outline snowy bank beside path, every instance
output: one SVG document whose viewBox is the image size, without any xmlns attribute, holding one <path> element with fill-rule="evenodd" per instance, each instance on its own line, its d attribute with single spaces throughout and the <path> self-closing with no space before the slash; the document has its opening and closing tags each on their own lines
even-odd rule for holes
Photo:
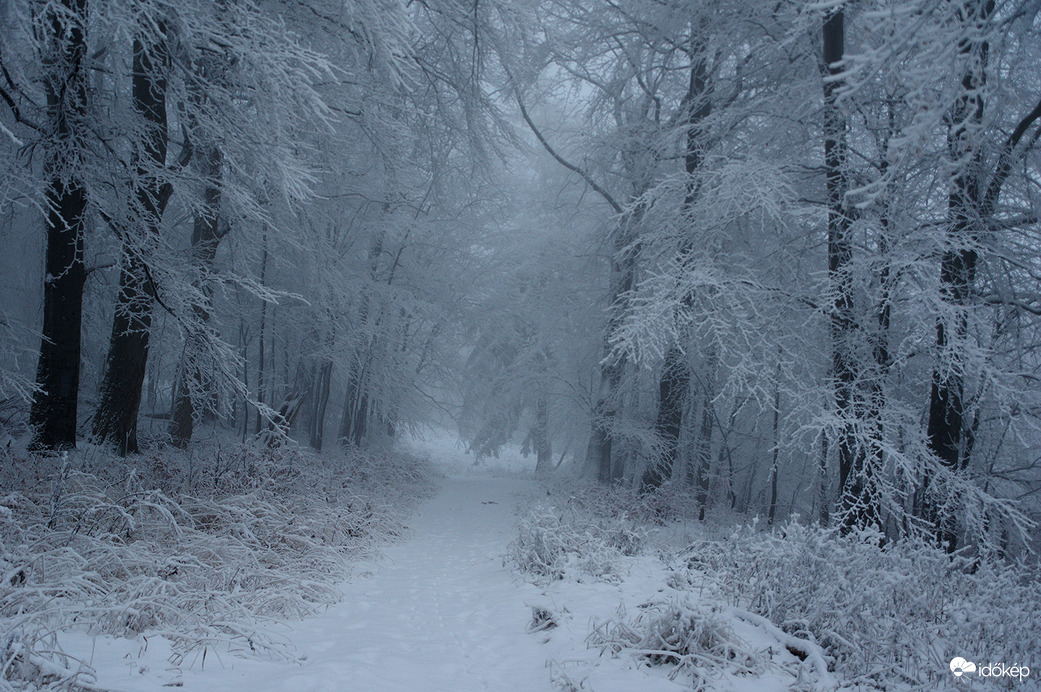
<svg viewBox="0 0 1041 692">
<path fill-rule="evenodd" d="M 316 455 L 289 448 L 219 443 L 182 452 L 165 447 L 122 459 L 92 445 L 58 458 L 7 450 L 0 511 L 0 690 L 152 689 L 180 683 L 181 671 L 241 655 L 295 661 L 295 649 L 283 623 L 318 613 L 339 600 L 343 584 L 359 562 L 374 559 L 384 545 L 405 532 L 404 515 L 434 489 L 425 463 L 409 456 L 355 451 Z"/>
</svg>

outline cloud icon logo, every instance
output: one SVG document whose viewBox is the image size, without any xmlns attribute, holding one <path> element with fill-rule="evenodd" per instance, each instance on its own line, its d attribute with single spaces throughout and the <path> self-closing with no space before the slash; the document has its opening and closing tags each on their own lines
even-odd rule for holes
<svg viewBox="0 0 1041 692">
<path fill-rule="evenodd" d="M 966 673 L 971 673 L 976 671 L 976 665 L 972 662 L 960 657 L 955 657 L 950 662 L 950 668 L 954 675 L 959 677 Z"/>
</svg>

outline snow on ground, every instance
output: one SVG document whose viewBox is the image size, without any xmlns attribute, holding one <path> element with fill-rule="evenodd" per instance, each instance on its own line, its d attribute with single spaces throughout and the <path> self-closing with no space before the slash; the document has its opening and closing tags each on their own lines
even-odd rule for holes
<svg viewBox="0 0 1041 692">
<path fill-rule="evenodd" d="M 357 566 L 353 580 L 343 586 L 344 600 L 319 616 L 278 626 L 301 659 L 298 663 L 241 658 L 228 651 L 202 650 L 178 661 L 160 635 L 132 640 L 72 633 L 61 635 L 62 646 L 95 667 L 98 687 L 129 692 L 168 688 L 204 691 L 430 691 L 591 689 L 600 692 L 639 690 L 649 692 L 690 689 L 690 678 L 668 679 L 668 668 L 648 667 L 624 652 L 615 658 L 586 643 L 593 626 L 607 618 L 639 611 L 640 604 L 669 598 L 662 561 L 650 554 L 629 559 L 628 576 L 619 582 L 561 580 L 539 588 L 503 563 L 510 541 L 516 534 L 517 516 L 548 491 L 529 478 L 516 477 L 525 470 L 516 455 L 478 469 L 444 434 L 425 443 L 431 459 L 447 473 L 436 496 L 420 506 L 410 521 L 410 537 L 386 549 L 383 559 Z M 775 665 L 754 678 L 719 677 L 711 687 L 728 690 L 787 690 L 793 678 Z M 778 655 L 787 655 L 777 642 L 750 627 L 734 627 L 756 650 L 778 649 Z M 543 631 L 529 631 L 535 606 L 554 612 L 559 626 Z M 498 478 L 490 472 L 512 474 Z"/>
</svg>

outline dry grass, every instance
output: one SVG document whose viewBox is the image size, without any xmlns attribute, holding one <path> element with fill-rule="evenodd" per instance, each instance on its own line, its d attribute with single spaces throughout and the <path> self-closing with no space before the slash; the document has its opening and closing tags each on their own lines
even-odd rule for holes
<svg viewBox="0 0 1041 692">
<path fill-rule="evenodd" d="M 432 487 L 420 462 L 410 458 L 357 452 L 318 456 L 291 450 L 238 445 L 188 453 L 165 450 L 126 461 L 107 457 L 97 449 L 57 459 L 27 456 L 6 459 L 0 519 L 0 688 L 90 689 L 90 672 L 56 649 L 53 632 L 76 627 L 118 636 L 148 632 L 168 636 L 180 656 L 207 647 L 227 647 L 247 654 L 291 658 L 293 652 L 268 626 L 276 619 L 303 617 L 339 600 L 338 584 L 349 576 L 351 562 L 371 555 L 405 530 L 402 510 Z"/>
</svg>

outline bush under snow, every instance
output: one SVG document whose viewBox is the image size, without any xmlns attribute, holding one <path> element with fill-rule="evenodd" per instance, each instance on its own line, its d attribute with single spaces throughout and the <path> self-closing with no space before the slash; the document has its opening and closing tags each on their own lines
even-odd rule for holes
<svg viewBox="0 0 1041 692">
<path fill-rule="evenodd" d="M 958 656 L 980 664 L 1041 665 L 1041 583 L 1031 569 L 999 561 L 983 562 L 964 555 L 950 555 L 927 544 L 907 541 L 884 543 L 872 532 L 843 537 L 837 530 L 791 523 L 782 529 L 765 532 L 745 526 L 725 538 L 687 542 L 678 552 L 665 546 L 676 533 L 665 529 L 656 541 L 668 570 L 658 591 L 673 593 L 642 600 L 633 618 L 623 612 L 596 617 L 588 644 L 614 654 L 627 653 L 647 664 L 664 666 L 673 677 L 684 673 L 696 688 L 710 684 L 707 677 L 757 676 L 765 669 L 787 671 L 798 690 L 860 689 L 931 690 L 956 684 L 948 664 Z M 520 521 L 518 535 L 510 547 L 509 561 L 541 582 L 591 576 L 619 582 L 631 556 L 644 548 L 647 526 L 668 523 L 647 501 L 630 492 L 580 487 L 563 494 L 559 487 L 550 492 L 568 501 L 537 508 Z M 734 634 L 738 620 L 781 648 L 769 657 Z M 1018 679 L 989 680 L 991 686 L 1025 688 Z"/>
<path fill-rule="evenodd" d="M 753 675 L 763 672 L 766 657 L 741 640 L 734 632 L 729 615 L 721 609 L 672 601 L 668 602 L 643 604 L 638 614 L 630 620 L 622 614 L 617 618 L 607 620 L 594 628 L 588 640 L 590 644 L 615 654 L 624 651 L 651 664 L 673 666 L 669 676 L 674 679 L 682 672 L 689 674 L 694 690 L 706 689 L 709 680 L 705 672 L 726 670 L 732 674 Z"/>
<path fill-rule="evenodd" d="M 646 534 L 627 515 L 602 516 L 587 509 L 579 497 L 571 495 L 567 502 L 553 506 L 536 506 L 518 522 L 518 534 L 509 547 L 507 561 L 519 570 L 548 581 L 569 578 L 582 579 L 584 575 L 607 580 L 617 579 L 624 563 L 620 558 L 637 554 L 641 550 Z"/>
<path fill-rule="evenodd" d="M 847 680 L 882 689 L 929 689 L 952 682 L 948 664 L 957 655 L 982 664 L 994 662 L 1028 665 L 1041 661 L 1041 586 L 1034 575 L 1006 565 L 976 565 L 966 558 L 950 556 L 928 545 L 900 542 L 880 546 L 876 536 L 841 537 L 837 531 L 791 523 L 781 532 L 763 533 L 744 528 L 725 540 L 697 542 L 685 552 L 685 564 L 673 581 L 692 584 L 714 583 L 719 595 L 734 605 L 762 615 L 788 634 L 818 643 L 831 659 L 834 670 Z"/>
</svg>

